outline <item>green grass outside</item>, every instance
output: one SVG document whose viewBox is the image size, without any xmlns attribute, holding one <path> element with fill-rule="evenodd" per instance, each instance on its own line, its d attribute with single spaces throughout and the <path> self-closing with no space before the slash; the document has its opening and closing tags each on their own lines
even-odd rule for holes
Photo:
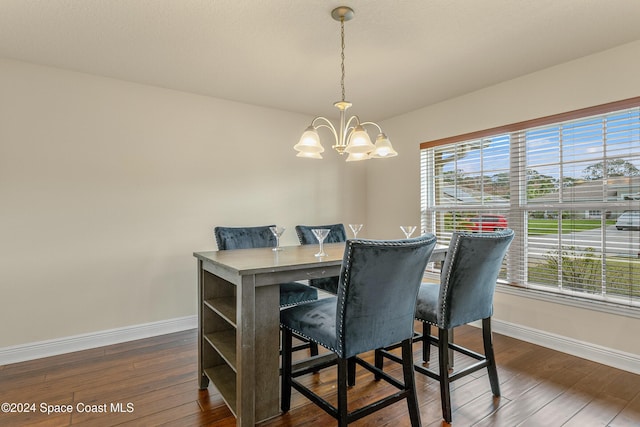
<svg viewBox="0 0 640 427">
<path fill-rule="evenodd" d="M 591 293 L 598 294 L 602 292 L 602 258 L 593 254 L 585 254 L 581 251 L 575 252 L 571 248 L 567 248 L 563 254 L 563 286 Z M 626 258 L 606 257 L 606 285 L 608 294 L 636 298 L 640 297 L 640 261 Z M 530 263 L 528 271 L 530 282 L 546 286 L 558 287 L 558 252 L 549 251 L 545 261 Z M 528 223 L 528 235 L 558 234 L 558 219 L 530 219 Z M 562 233 L 568 233 L 601 228 L 601 221 L 597 219 L 564 219 L 562 223 Z M 607 225 L 614 225 L 616 220 L 606 220 Z"/>
<path fill-rule="evenodd" d="M 602 290 L 602 270 L 601 257 L 592 255 L 585 256 L 570 249 L 563 256 L 563 263 L 564 271 L 563 278 L 564 286 L 568 288 L 579 289 L 585 292 L 599 294 Z M 640 260 L 614 257 L 607 257 L 606 268 L 606 285 L 608 294 L 624 297 L 640 298 Z M 545 286 L 558 287 L 558 253 L 550 251 L 545 259 L 531 262 L 528 268 L 529 282 Z M 529 218 L 528 223 L 528 236 L 558 234 L 558 219 L 537 219 Z M 562 224 L 562 234 L 601 228 L 601 219 L 563 219 Z M 446 216 L 445 221 L 445 228 L 453 230 L 452 216 Z M 465 229 L 469 224 L 463 220 L 458 222 L 458 229 Z M 614 225 L 616 220 L 606 220 L 606 225 Z M 505 276 L 504 271 L 501 277 Z"/>
<path fill-rule="evenodd" d="M 528 234 L 530 235 L 558 234 L 558 219 L 529 219 L 528 224 Z M 602 222 L 598 219 L 566 219 L 562 221 L 562 234 L 579 231 L 583 231 L 600 228 Z M 615 224 L 615 220 L 606 220 L 606 225 L 611 225 Z"/>
</svg>

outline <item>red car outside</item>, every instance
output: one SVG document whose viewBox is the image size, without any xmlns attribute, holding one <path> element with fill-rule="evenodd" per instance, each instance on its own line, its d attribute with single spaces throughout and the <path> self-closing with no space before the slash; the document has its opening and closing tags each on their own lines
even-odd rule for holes
<svg viewBox="0 0 640 427">
<path fill-rule="evenodd" d="M 468 228 L 472 231 L 477 232 L 491 232 L 499 230 L 506 229 L 508 226 L 507 220 L 505 216 L 498 214 L 481 214 L 468 220 L 469 224 Z"/>
</svg>

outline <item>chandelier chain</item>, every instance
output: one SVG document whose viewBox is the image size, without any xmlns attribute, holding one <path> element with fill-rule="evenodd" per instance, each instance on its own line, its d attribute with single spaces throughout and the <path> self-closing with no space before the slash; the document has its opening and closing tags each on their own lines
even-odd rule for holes
<svg viewBox="0 0 640 427">
<path fill-rule="evenodd" d="M 341 82 L 342 100 L 344 103 L 345 99 L 345 86 L 344 82 L 345 78 L 345 68 L 344 64 L 345 56 L 344 52 L 345 46 L 344 20 L 343 16 L 340 20 L 341 24 Z"/>
</svg>

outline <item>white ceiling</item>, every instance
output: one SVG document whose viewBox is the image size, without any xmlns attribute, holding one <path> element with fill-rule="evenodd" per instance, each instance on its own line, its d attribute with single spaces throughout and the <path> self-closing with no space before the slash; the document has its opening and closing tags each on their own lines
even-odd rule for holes
<svg viewBox="0 0 640 427">
<path fill-rule="evenodd" d="M 147 84 L 313 115 L 334 115 L 333 102 L 340 100 L 340 25 L 329 16 L 332 9 L 343 4 L 355 9 L 355 19 L 346 23 L 346 99 L 354 103 L 351 112 L 366 120 L 381 120 L 528 73 L 640 39 L 640 1 L 636 0 L 205 0 L 0 0 L 0 56 Z"/>
</svg>

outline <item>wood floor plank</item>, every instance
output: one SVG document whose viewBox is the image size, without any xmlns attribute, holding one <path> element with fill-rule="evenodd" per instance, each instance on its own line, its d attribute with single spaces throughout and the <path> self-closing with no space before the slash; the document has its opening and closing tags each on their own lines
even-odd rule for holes
<svg viewBox="0 0 640 427">
<path fill-rule="evenodd" d="M 599 404 L 591 405 L 597 399 L 600 392 L 611 383 L 612 368 L 596 364 L 591 370 L 574 385 L 551 402 L 543 407 L 524 422 L 522 426 L 532 426 L 553 423 L 566 423 L 577 418 L 589 423 L 600 423 L 595 419 L 599 419 L 606 425 L 625 405 L 620 406 L 624 400 L 611 396 L 607 396 L 606 402 L 612 405 L 613 411 L 602 411 L 602 400 Z M 602 412 L 590 420 L 585 417 L 586 413 L 592 416 L 596 407 Z M 583 415 L 578 418 L 579 412 Z M 587 407 L 591 408 L 585 411 Z"/>
<path fill-rule="evenodd" d="M 60 404 L 133 403 L 134 412 L 51 414 L 0 414 L 0 426 L 82 426 L 86 427 L 137 426 L 199 427 L 204 426 L 226 427 L 235 425 L 235 419 L 213 384 L 206 390 L 198 390 L 197 373 L 197 331 L 193 330 L 0 367 L 0 401 L 22 400 Z M 492 397 L 486 372 L 479 371 L 452 384 L 453 426 L 488 426 L 543 425 L 547 427 L 640 426 L 640 376 L 496 334 L 494 338 L 502 398 Z M 294 390 L 292 397 L 292 410 L 261 423 L 259 427 L 308 427 L 336 425 L 334 419 Z M 443 426 L 438 382 L 417 373 L 416 387 L 423 426 Z M 355 408 L 396 389 L 383 382 L 376 382 L 368 371 L 358 366 L 356 373 L 356 386 L 349 390 L 350 407 Z M 350 425 L 354 427 L 403 427 L 409 424 L 406 402 L 399 402 Z M 336 398 L 336 369 L 328 369 L 300 377 L 300 381 L 334 403 Z M 457 327 L 455 338 L 457 343 L 481 351 L 482 340 L 477 327 Z M 386 360 L 384 370 L 397 378 L 401 378 L 401 366 Z M 458 355 L 454 361 L 457 369 L 471 362 Z M 416 362 L 421 362 L 420 343 L 413 348 Z M 432 351 L 431 367 L 437 366 L 437 351 Z M 373 361 L 373 353 L 363 355 L 368 362 Z"/>
<path fill-rule="evenodd" d="M 518 396 L 514 398 L 507 404 L 493 414 L 477 424 L 479 427 L 484 426 L 501 426 L 510 427 L 518 425 L 523 422 L 543 407 L 548 404 L 559 396 L 567 389 L 577 382 L 581 377 L 579 373 L 575 372 L 566 372 L 554 381 L 542 382 Z"/>
<path fill-rule="evenodd" d="M 162 427 L 173 427 L 196 426 L 221 427 L 236 427 L 236 422 L 230 410 L 224 405 L 223 405 L 207 411 L 189 415 L 185 417 L 175 419 L 158 425 Z"/>
<path fill-rule="evenodd" d="M 17 363 L 6 365 L 4 369 L 0 373 L 0 377 L 17 373 L 22 373 L 37 372 L 46 369 L 51 369 L 56 366 L 61 365 L 66 365 L 73 362 L 82 361 L 96 357 L 100 357 L 104 355 L 105 351 L 105 347 L 91 349 L 70 353 L 59 356 L 53 356 Z"/>
<path fill-rule="evenodd" d="M 637 388 L 638 392 L 635 396 L 622 410 L 609 424 L 612 427 L 629 427 L 633 426 L 637 427 L 640 423 L 640 388 Z"/>
<path fill-rule="evenodd" d="M 40 414 L 32 414 L 29 416 L 25 416 L 14 419 L 6 420 L 2 417 L 2 426 L 11 427 L 23 427 L 27 426 L 32 427 L 62 427 L 71 425 L 71 414 L 50 415 L 45 417 Z"/>
<path fill-rule="evenodd" d="M 617 416 L 628 403 L 627 401 L 610 395 L 602 395 L 594 398 L 565 424 L 563 427 L 605 426 L 611 425 L 612 420 Z"/>
<path fill-rule="evenodd" d="M 638 376 L 630 375 L 626 372 L 618 369 L 611 368 L 611 381 L 603 388 L 603 392 L 620 398 L 629 401 L 636 398 L 640 392 L 640 385 L 638 382 Z"/>
<path fill-rule="evenodd" d="M 487 388 L 485 393 L 479 395 L 474 399 L 469 402 L 454 409 L 452 415 L 456 426 L 472 425 L 485 418 L 489 417 L 502 407 L 510 402 L 504 397 L 498 398 L 494 397 L 489 388 Z M 434 424 L 436 425 L 441 421 L 439 420 Z"/>
<path fill-rule="evenodd" d="M 126 403 L 130 403 L 132 412 L 111 412 L 107 415 L 98 413 L 90 413 L 74 414 L 73 421 L 73 425 L 92 426 L 99 427 L 104 424 L 106 418 L 108 418 L 108 422 L 116 424 L 135 420 L 139 418 L 146 417 L 164 411 L 169 408 L 193 402 L 198 403 L 202 412 L 202 404 L 208 407 L 213 407 L 209 399 L 202 395 L 198 389 L 194 387 L 195 381 L 191 380 L 183 383 L 131 397 L 125 403 L 122 408 L 127 408 Z M 225 404 L 219 396 L 213 396 L 218 407 Z M 118 402 L 109 402 L 109 406 L 112 403 Z"/>
<path fill-rule="evenodd" d="M 48 414 L 40 411 L 40 403 L 36 403 L 36 411 L 27 413 L 22 413 L 0 414 L 0 425 L 5 426 L 20 426 L 18 427 L 35 425 L 48 426 L 66 426 L 71 424 L 71 413 L 55 414 Z M 47 404 L 70 404 L 70 400 L 65 402 L 59 401 L 55 402 L 51 401 Z"/>
<path fill-rule="evenodd" d="M 162 411 L 134 419 L 117 425 L 124 427 L 137 427 L 141 425 L 153 426 L 157 426 L 179 420 L 183 420 L 189 416 L 200 413 L 200 409 L 197 403 L 192 401 L 178 406 L 172 406 Z"/>
</svg>

